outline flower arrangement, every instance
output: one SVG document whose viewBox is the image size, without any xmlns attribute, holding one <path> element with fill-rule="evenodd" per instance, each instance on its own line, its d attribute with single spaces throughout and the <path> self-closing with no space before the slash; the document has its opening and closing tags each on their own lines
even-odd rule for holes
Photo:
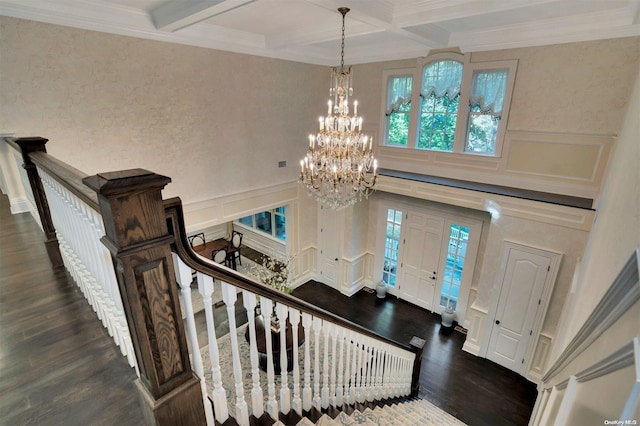
<svg viewBox="0 0 640 426">
<path fill-rule="evenodd" d="M 295 257 L 295 254 L 285 259 L 275 256 L 261 255 L 260 262 L 252 266 L 250 273 L 256 277 L 261 282 L 285 293 L 291 293 L 292 289 L 289 285 L 289 278 L 290 268 Z"/>
</svg>

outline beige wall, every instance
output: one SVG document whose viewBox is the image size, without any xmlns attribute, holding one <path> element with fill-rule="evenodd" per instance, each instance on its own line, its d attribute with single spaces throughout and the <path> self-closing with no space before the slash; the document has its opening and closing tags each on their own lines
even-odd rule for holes
<svg viewBox="0 0 640 426">
<path fill-rule="evenodd" d="M 558 343 L 559 347 L 555 352 L 567 345 L 573 336 L 578 331 L 602 296 L 609 287 L 634 250 L 640 246 L 640 158 L 640 70 L 636 69 L 636 83 L 629 92 L 633 95 L 620 132 L 615 153 L 603 189 L 603 195 L 599 201 L 597 219 L 592 229 L 579 273 L 579 280 L 572 305 L 565 320 L 566 326 Z M 632 322 L 634 333 L 639 334 L 640 317 L 636 316 Z M 607 338 L 601 343 L 606 347 Z M 627 339 L 634 336 L 626 335 Z"/>
<path fill-rule="evenodd" d="M 88 174 L 111 170 L 141 167 L 173 178 L 165 191 L 166 196 L 179 195 L 186 204 L 293 181 L 297 179 L 300 158 L 305 154 L 307 136 L 325 105 L 329 68 L 82 30 L 4 17 L 0 17 L 0 97 L 0 131 L 26 136 L 40 135 L 49 139 L 48 152 Z M 277 168 L 280 160 L 287 161 L 287 168 Z"/>
</svg>

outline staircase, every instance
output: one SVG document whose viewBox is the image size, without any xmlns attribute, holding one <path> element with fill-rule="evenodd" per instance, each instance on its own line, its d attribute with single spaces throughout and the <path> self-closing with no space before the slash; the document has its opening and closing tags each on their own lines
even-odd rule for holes
<svg viewBox="0 0 640 426">
<path fill-rule="evenodd" d="M 379 401 L 375 403 L 370 403 L 350 405 L 344 405 L 342 410 L 332 407 L 327 410 L 320 411 L 313 408 L 302 417 L 292 411 L 285 415 L 280 413 L 280 420 L 274 422 L 269 415 L 265 414 L 259 418 L 250 416 L 250 425 L 255 426 L 261 425 L 270 426 L 325 426 L 368 425 L 391 426 L 420 426 L 424 425 L 443 426 L 464 426 L 464 423 L 427 401 L 420 399 L 408 399 L 400 398 L 395 400 Z M 234 426 L 238 424 L 233 417 L 221 424 L 227 426 Z M 216 425 L 222 425 L 217 422 Z"/>
</svg>

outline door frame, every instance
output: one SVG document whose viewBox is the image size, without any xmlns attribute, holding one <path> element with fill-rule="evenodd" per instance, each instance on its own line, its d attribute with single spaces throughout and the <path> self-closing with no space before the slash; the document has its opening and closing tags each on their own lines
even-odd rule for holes
<svg viewBox="0 0 640 426">
<path fill-rule="evenodd" d="M 449 211 L 448 209 L 430 205 L 426 206 L 408 201 L 399 201 L 386 198 L 381 198 L 377 200 L 376 238 L 375 255 L 373 267 L 373 279 L 376 284 L 382 279 L 382 273 L 384 253 L 384 232 L 386 225 L 387 212 L 388 208 L 403 211 L 403 218 L 398 255 L 398 268 L 400 268 L 404 254 L 404 241 L 406 237 L 406 222 L 407 214 L 418 211 L 430 215 L 444 218 L 443 237 L 448 243 L 450 223 L 457 223 L 472 228 L 473 255 L 465 259 L 465 273 L 464 286 L 461 286 L 459 301 L 464 300 L 465 304 L 464 310 L 456 316 L 456 320 L 460 325 L 464 325 L 470 305 L 471 292 L 474 288 L 474 276 L 479 271 L 478 258 L 482 250 L 482 235 L 489 223 L 476 216 L 459 211 Z M 440 314 L 442 310 L 439 304 L 439 298 L 442 288 L 442 278 L 448 244 L 443 243 L 438 268 L 438 277 L 434 294 L 439 295 L 433 299 L 437 301 L 432 312 Z M 400 296 L 397 285 L 393 287 L 388 287 L 388 293 L 399 298 Z M 429 201 L 416 199 L 417 202 Z"/>
<path fill-rule="evenodd" d="M 551 297 L 556 281 L 563 254 L 555 251 L 526 245 L 512 241 L 504 240 L 503 247 L 502 256 L 498 273 L 496 276 L 492 291 L 491 302 L 485 325 L 484 335 L 479 354 L 480 357 L 487 358 L 491 334 L 496 317 L 502 287 L 501 286 L 505 275 L 509 253 L 512 248 L 549 258 L 550 260 L 550 268 L 545 281 L 542 293 L 540 307 L 534 320 L 532 338 L 528 343 L 524 358 L 524 362 L 517 373 L 527 377 L 526 372 L 529 371 L 535 349 L 538 343 L 544 320 L 546 316 Z"/>
</svg>

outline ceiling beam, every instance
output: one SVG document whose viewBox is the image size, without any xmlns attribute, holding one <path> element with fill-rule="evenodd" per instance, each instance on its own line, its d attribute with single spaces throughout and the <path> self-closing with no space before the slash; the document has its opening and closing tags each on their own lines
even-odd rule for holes
<svg viewBox="0 0 640 426">
<path fill-rule="evenodd" d="M 229 11 L 253 2 L 254 0 L 199 0 L 186 2 L 182 0 L 172 0 L 153 9 L 149 12 L 152 21 L 156 29 L 164 31 L 173 32 L 218 15 L 225 13 Z"/>
<path fill-rule="evenodd" d="M 336 9 L 349 6 L 350 10 L 346 17 L 347 21 L 352 21 L 346 24 L 347 30 L 346 34 L 347 38 L 362 36 L 382 32 L 387 32 L 395 34 L 430 48 L 445 47 L 447 42 L 449 34 L 441 28 L 434 27 L 430 31 L 420 32 L 408 31 L 393 24 L 393 5 L 384 0 L 369 0 L 365 2 L 350 0 L 306 0 L 307 2 L 326 10 L 336 12 L 336 23 L 335 28 L 322 28 L 316 31 L 305 28 L 266 37 L 266 47 L 273 49 L 278 49 L 292 46 L 315 44 L 340 39 L 340 16 Z"/>
</svg>

